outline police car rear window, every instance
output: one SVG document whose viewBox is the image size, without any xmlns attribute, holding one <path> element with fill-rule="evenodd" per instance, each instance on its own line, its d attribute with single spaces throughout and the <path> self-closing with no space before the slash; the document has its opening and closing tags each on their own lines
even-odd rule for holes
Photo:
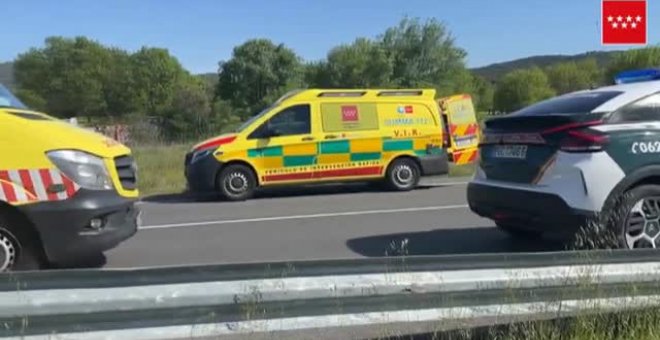
<svg viewBox="0 0 660 340">
<path fill-rule="evenodd" d="M 21 118 L 32 120 L 46 121 L 50 121 L 54 119 L 45 116 L 31 113 L 23 112 L 10 111 L 8 113 Z"/>
<path fill-rule="evenodd" d="M 588 92 L 567 95 L 557 97 L 537 103 L 513 113 L 514 115 L 525 116 L 529 116 L 555 114 L 584 114 L 589 113 L 606 102 L 624 93 L 620 91 L 592 91 Z"/>
</svg>

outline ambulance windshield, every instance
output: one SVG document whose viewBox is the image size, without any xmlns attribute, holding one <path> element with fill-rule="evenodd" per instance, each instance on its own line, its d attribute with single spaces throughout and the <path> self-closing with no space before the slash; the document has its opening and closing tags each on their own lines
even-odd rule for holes
<svg viewBox="0 0 660 340">
<path fill-rule="evenodd" d="M 0 83 L 0 108 L 4 107 L 8 107 L 22 109 L 27 109 L 27 107 L 17 98 L 4 86 Z"/>
</svg>

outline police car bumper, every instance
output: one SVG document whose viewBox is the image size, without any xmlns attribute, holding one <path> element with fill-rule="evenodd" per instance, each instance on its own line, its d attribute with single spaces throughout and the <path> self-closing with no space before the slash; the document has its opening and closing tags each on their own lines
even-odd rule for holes
<svg viewBox="0 0 660 340">
<path fill-rule="evenodd" d="M 85 256 L 93 256 L 113 248 L 136 233 L 140 222 L 140 210 L 135 204 L 135 200 L 122 197 L 113 191 L 92 191 L 82 189 L 73 197 L 64 201 L 38 203 L 22 207 L 23 213 L 28 216 L 38 232 L 47 258 L 49 262 L 59 264 L 77 263 L 84 260 Z"/>
<path fill-rule="evenodd" d="M 572 235 L 581 227 L 585 226 L 595 214 L 589 211 L 578 210 L 570 207 L 560 196 L 554 194 L 507 188 L 472 182 L 468 184 L 467 198 L 470 209 L 479 216 L 491 219 L 498 223 L 513 225 L 519 228 L 547 233 Z"/>
</svg>

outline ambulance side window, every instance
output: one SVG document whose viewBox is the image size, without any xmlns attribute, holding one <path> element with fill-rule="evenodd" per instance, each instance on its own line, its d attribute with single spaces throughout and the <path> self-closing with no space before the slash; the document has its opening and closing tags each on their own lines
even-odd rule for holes
<svg viewBox="0 0 660 340">
<path fill-rule="evenodd" d="M 254 139 L 298 135 L 305 135 L 311 133 L 311 114 L 310 106 L 305 104 L 306 105 L 297 105 L 286 108 L 272 116 L 269 120 L 265 122 L 250 135 L 248 139 Z"/>
<path fill-rule="evenodd" d="M 630 122 L 660 121 L 660 93 L 657 93 L 641 99 L 625 106 L 618 110 L 612 117 L 611 122 L 617 123 Z"/>
</svg>

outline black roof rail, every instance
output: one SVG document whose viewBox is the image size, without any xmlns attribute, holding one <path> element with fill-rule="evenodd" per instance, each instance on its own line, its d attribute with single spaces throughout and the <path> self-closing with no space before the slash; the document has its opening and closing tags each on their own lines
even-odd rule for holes
<svg viewBox="0 0 660 340">
<path fill-rule="evenodd" d="M 359 97 L 363 96 L 368 92 L 364 91 L 345 91 L 339 92 L 335 91 L 331 91 L 329 92 L 322 92 L 317 96 L 320 97 Z"/>
<path fill-rule="evenodd" d="M 378 93 L 378 96 L 420 96 L 423 94 L 423 90 L 388 90 L 386 91 L 382 91 Z"/>
</svg>

